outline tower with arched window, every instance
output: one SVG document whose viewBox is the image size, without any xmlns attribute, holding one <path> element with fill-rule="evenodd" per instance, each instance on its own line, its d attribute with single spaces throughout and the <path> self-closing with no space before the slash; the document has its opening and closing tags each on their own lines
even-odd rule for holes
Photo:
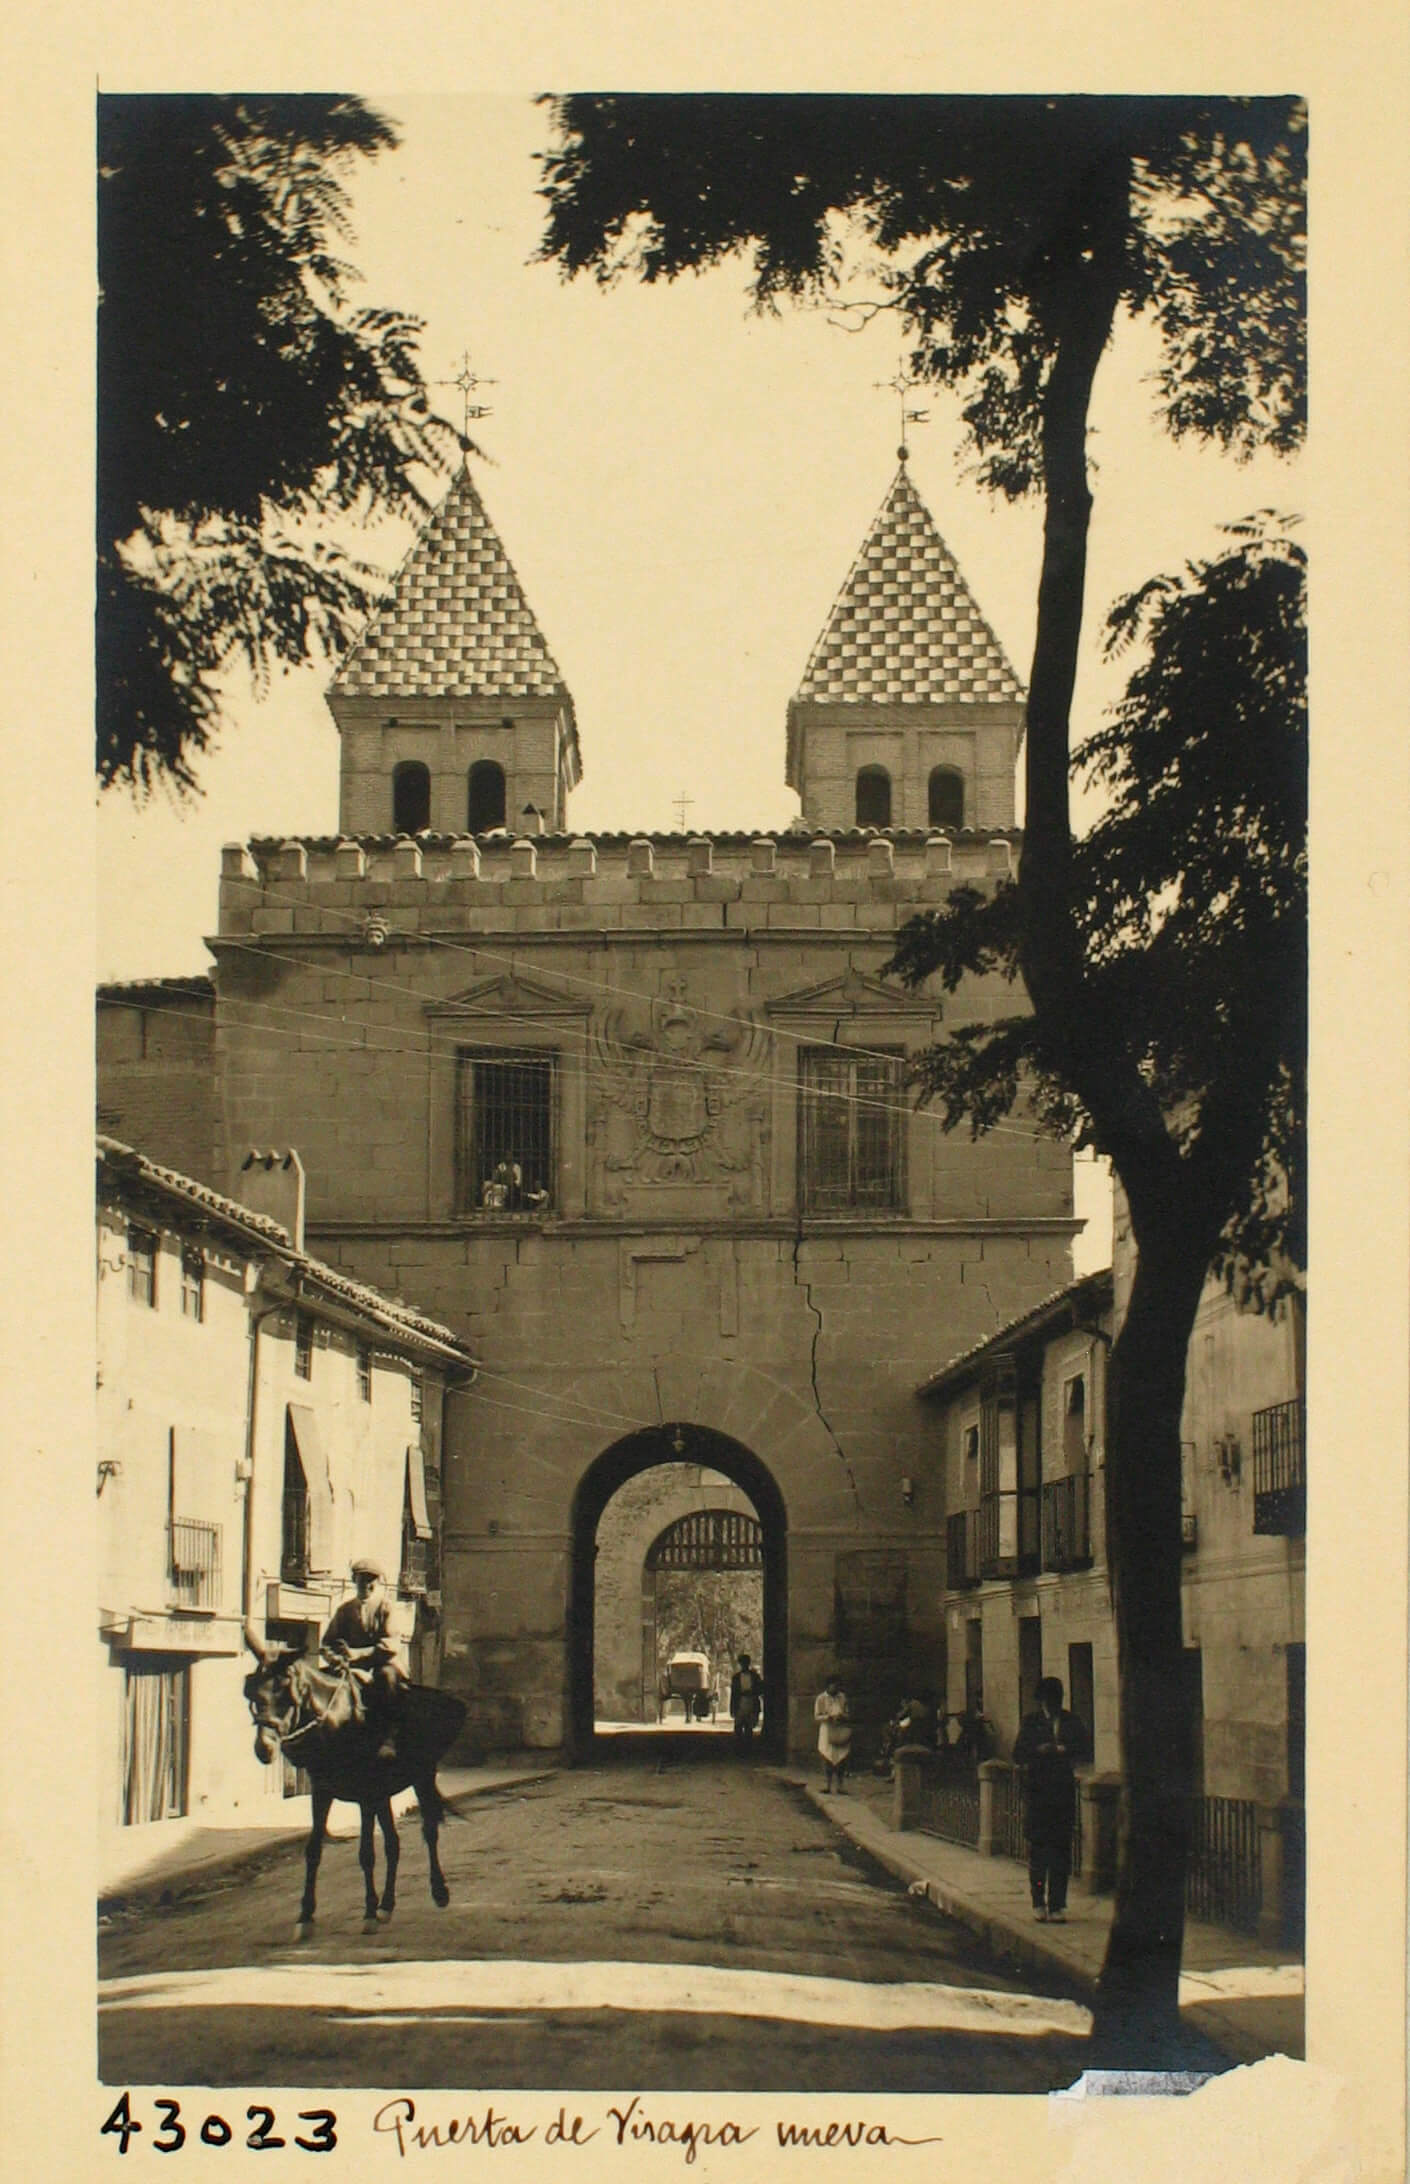
<svg viewBox="0 0 1410 2184">
<path fill-rule="evenodd" d="M 343 834 L 485 834 L 507 827 L 515 833 L 558 832 L 565 824 L 567 794 L 581 776 L 581 762 L 573 702 L 466 465 L 428 521 L 398 571 L 385 603 L 340 669 L 328 695 L 341 738 L 340 825 Z"/>
<path fill-rule="evenodd" d="M 817 641 L 788 715 L 787 781 L 800 795 L 805 821 L 822 828 L 868 827 L 915 830 L 1012 827 L 1014 773 L 1024 720 L 1022 687 L 912 481 L 904 456 Z"/>
</svg>

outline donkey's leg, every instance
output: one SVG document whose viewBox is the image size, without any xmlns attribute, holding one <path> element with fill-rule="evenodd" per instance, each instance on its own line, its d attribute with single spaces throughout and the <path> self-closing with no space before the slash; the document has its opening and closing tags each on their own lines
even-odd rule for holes
<svg viewBox="0 0 1410 2184">
<path fill-rule="evenodd" d="M 435 1904 L 443 1909 L 449 1904 L 450 1894 L 438 1857 L 438 1837 L 443 1809 L 443 1803 L 433 1776 L 427 1783 L 417 1785 L 418 1801 L 422 1817 L 422 1831 L 427 1846 L 431 1891 Z"/>
<path fill-rule="evenodd" d="M 376 1809 L 372 1801 L 363 1801 L 360 1806 L 359 1862 L 364 1880 L 364 1932 L 375 1930 L 378 1908 L 377 1894 L 375 1884 L 375 1829 Z"/>
<path fill-rule="evenodd" d="M 332 1800 L 331 1790 L 321 1782 L 315 1781 L 312 1790 L 312 1825 L 305 1852 L 305 1884 L 295 1931 L 295 1940 L 307 1940 L 310 1936 L 315 1913 L 316 1880 L 326 1834 L 327 1822 Z"/>
<path fill-rule="evenodd" d="M 385 1857 L 385 1878 L 381 1901 L 376 1915 L 384 1921 L 390 1918 L 395 1908 L 396 1881 L 400 1855 L 399 1839 L 390 1799 L 385 1799 L 377 1809 L 377 1819 L 382 1831 Z"/>
</svg>

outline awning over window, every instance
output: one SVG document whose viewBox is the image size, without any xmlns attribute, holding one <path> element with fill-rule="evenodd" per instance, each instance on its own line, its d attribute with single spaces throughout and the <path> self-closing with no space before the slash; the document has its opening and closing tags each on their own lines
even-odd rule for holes
<svg viewBox="0 0 1410 2184">
<path fill-rule="evenodd" d="M 309 1406 L 291 1403 L 287 1406 L 289 1426 L 294 1438 L 308 1493 L 309 1521 L 309 1567 L 324 1572 L 333 1568 L 334 1501 L 332 1483 L 315 1413 Z"/>
<path fill-rule="evenodd" d="M 176 1519 L 219 1521 L 229 1504 L 229 1490 L 240 1451 L 238 1443 L 231 1436 L 181 1424 L 168 1429 L 171 1513 Z"/>
<path fill-rule="evenodd" d="M 425 1480 L 424 1455 L 421 1445 L 417 1442 L 408 1445 L 406 1460 L 407 1501 L 415 1536 L 419 1539 L 429 1539 L 432 1535 L 427 1505 Z"/>
</svg>

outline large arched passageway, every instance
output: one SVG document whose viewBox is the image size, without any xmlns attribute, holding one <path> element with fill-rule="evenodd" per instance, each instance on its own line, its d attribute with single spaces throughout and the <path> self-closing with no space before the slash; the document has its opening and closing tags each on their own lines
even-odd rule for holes
<svg viewBox="0 0 1410 2184">
<path fill-rule="evenodd" d="M 691 1461 L 722 1473 L 744 1492 L 756 1511 L 762 1533 L 765 1706 L 760 1748 L 771 1758 L 781 1760 L 786 1754 L 788 1695 L 787 1628 L 787 1521 L 784 1500 L 770 1471 L 750 1449 L 711 1428 L 673 1425 L 646 1429 L 612 1445 L 593 1462 L 579 1484 L 573 1507 L 571 1590 L 568 1621 L 571 1749 L 575 1759 L 586 1759 L 594 1753 L 594 1675 L 597 1526 L 612 1497 L 636 1474 L 679 1458 L 681 1446 L 688 1447 Z"/>
</svg>

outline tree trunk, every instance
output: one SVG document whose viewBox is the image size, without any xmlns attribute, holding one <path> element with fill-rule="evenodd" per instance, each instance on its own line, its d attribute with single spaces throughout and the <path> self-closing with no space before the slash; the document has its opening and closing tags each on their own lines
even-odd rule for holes
<svg viewBox="0 0 1410 2184">
<path fill-rule="evenodd" d="M 1093 2041 L 1103 2058 L 1171 2068 L 1179 2033 L 1178 1994 L 1193 1765 L 1193 1722 L 1183 1645 L 1180 1427 L 1188 1350 L 1208 1257 L 1192 1240 L 1177 1208 L 1168 1206 L 1162 1219 L 1147 1227 L 1127 1311 L 1110 1360 L 1106 1458 L 1107 1557 L 1114 1597 L 1124 1798 L 1114 1916 L 1099 1988 Z"/>
</svg>

